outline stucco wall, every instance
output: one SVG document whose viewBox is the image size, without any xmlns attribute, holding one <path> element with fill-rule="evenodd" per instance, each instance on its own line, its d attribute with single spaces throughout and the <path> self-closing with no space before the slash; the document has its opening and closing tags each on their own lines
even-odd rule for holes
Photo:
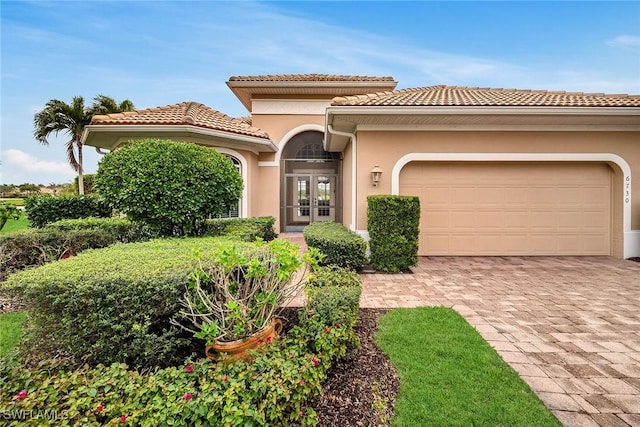
<svg viewBox="0 0 640 427">
<path fill-rule="evenodd" d="M 269 156 L 269 160 L 260 161 L 256 178 L 253 182 L 256 190 L 254 197 L 255 203 L 254 216 L 273 216 L 277 218 L 275 226 L 276 230 L 280 230 L 280 208 L 281 192 L 280 185 L 281 181 L 280 174 L 280 157 L 278 152 L 274 157 Z M 258 127 L 266 131 L 270 137 L 278 146 L 281 151 L 288 140 L 296 134 L 308 130 L 321 130 L 324 125 L 324 115 L 287 115 L 259 114 L 252 117 L 253 126 Z"/>
<path fill-rule="evenodd" d="M 617 155 L 629 164 L 631 171 L 631 229 L 640 231 L 640 181 L 637 177 L 640 173 L 640 134 L 636 132 L 490 132 L 396 131 L 391 132 L 361 131 L 357 137 L 358 151 L 357 186 L 357 229 L 365 230 L 367 226 L 366 209 L 367 211 L 366 197 L 371 194 L 392 194 L 391 175 L 395 164 L 407 153 L 608 153 Z M 612 182 L 612 218 L 614 255 L 622 257 L 622 214 L 624 201 L 623 176 L 619 168 L 613 165 Z M 378 187 L 371 186 L 370 171 L 377 163 L 383 170 L 382 181 Z M 345 209 L 344 219 L 350 218 L 350 210 Z M 345 198 L 348 191 L 345 186 Z"/>
</svg>

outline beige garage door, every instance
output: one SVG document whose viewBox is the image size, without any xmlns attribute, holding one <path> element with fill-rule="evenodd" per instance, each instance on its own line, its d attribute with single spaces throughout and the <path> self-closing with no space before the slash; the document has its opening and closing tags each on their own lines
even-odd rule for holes
<svg viewBox="0 0 640 427">
<path fill-rule="evenodd" d="M 404 167 L 400 176 L 400 193 L 420 196 L 421 210 L 420 255 L 610 255 L 610 216 L 610 169 L 606 164 L 590 163 L 544 162 L 540 163 L 510 162 L 413 162 Z"/>
</svg>

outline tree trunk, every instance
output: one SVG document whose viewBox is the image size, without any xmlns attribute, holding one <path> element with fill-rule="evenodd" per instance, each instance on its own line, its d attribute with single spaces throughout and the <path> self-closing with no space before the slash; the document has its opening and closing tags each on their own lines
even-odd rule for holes
<svg viewBox="0 0 640 427">
<path fill-rule="evenodd" d="M 78 151 L 78 161 L 79 165 L 78 170 L 78 189 L 79 195 L 84 195 L 83 169 L 83 146 L 81 142 L 77 141 Z"/>
</svg>

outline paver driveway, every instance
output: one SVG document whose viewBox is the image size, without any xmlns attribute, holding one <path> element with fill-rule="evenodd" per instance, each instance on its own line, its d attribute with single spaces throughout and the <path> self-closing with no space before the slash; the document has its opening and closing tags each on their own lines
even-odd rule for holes
<svg viewBox="0 0 640 427">
<path fill-rule="evenodd" d="M 452 307 L 465 317 L 498 352 L 521 376 L 565 426 L 640 426 L 640 263 L 604 257 L 424 257 L 411 274 L 377 274 L 363 275 L 364 286 L 361 307 L 408 307 L 438 305 Z"/>
</svg>

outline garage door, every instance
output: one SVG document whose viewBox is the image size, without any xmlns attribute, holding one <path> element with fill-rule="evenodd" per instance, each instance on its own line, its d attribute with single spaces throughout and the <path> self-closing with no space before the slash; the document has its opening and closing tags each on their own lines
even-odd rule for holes
<svg viewBox="0 0 640 427">
<path fill-rule="evenodd" d="M 590 163 L 545 162 L 541 163 L 507 162 L 413 162 L 404 167 L 400 176 L 400 194 L 420 196 L 421 208 L 420 255 L 610 255 L 610 216 L 610 169 L 606 164 Z"/>
</svg>

